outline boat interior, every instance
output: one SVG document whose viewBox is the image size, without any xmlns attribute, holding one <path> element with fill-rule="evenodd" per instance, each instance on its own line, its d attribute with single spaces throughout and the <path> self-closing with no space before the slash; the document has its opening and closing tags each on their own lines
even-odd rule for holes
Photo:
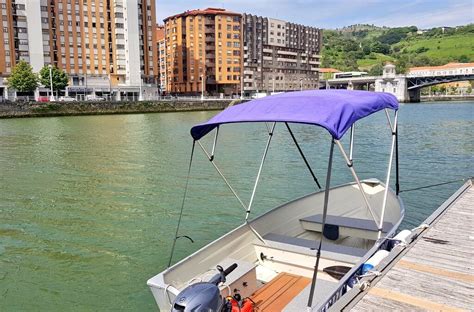
<svg viewBox="0 0 474 312">
<path fill-rule="evenodd" d="M 379 180 L 368 180 L 360 182 L 371 209 L 369 209 L 358 185 L 354 183 L 332 188 L 329 193 L 328 212 L 324 229 L 322 225 L 324 198 L 324 192 L 314 193 L 287 203 L 274 209 L 239 227 L 199 250 L 147 281 L 162 311 L 170 310 L 172 303 L 179 292 L 190 284 L 209 280 L 216 272 L 217 264 L 225 268 L 236 262 L 238 267 L 228 275 L 225 285 L 221 285 L 221 295 L 226 296 L 238 293 L 244 298 L 249 296 L 255 303 L 257 311 L 299 311 L 306 308 L 319 242 L 322 236 L 321 254 L 313 301 L 313 305 L 323 302 L 336 288 L 339 282 L 353 266 L 359 263 L 361 259 L 375 243 L 378 237 L 378 227 L 374 219 L 379 223 L 385 187 Z M 404 212 L 402 203 L 389 188 L 383 226 L 382 237 L 394 231 L 401 222 Z"/>
</svg>

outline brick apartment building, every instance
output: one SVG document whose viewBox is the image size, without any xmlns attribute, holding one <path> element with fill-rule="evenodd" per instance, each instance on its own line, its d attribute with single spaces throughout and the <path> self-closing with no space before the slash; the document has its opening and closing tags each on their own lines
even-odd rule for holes
<svg viewBox="0 0 474 312">
<path fill-rule="evenodd" d="M 166 63 L 167 75 L 167 91 L 171 93 L 192 94 L 199 94 L 203 91 L 207 94 L 233 94 L 240 93 L 242 64 L 242 18 L 241 14 L 215 8 L 209 8 L 202 10 L 193 10 L 169 17 L 165 19 L 167 59 Z"/>
</svg>

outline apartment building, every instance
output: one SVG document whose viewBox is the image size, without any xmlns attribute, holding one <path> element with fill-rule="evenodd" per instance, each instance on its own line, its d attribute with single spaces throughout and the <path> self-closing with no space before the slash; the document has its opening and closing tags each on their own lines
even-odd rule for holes
<svg viewBox="0 0 474 312">
<path fill-rule="evenodd" d="M 244 64 L 244 91 L 246 95 L 262 92 L 277 92 L 307 89 L 316 89 L 319 85 L 319 76 L 318 71 L 320 63 L 320 54 L 322 42 L 321 30 L 315 27 L 305 26 L 276 19 L 248 14 L 243 14 L 243 28 L 244 50 L 243 60 Z"/>
<path fill-rule="evenodd" d="M 165 29 L 165 25 L 157 25 L 156 30 L 156 39 L 158 47 L 158 62 L 157 66 L 159 85 L 159 89 L 162 95 L 167 92 L 167 87 L 166 64 L 166 46 Z"/>
<path fill-rule="evenodd" d="M 3 31 L 0 35 L 4 43 L 0 48 L 0 75 L 7 76 L 18 61 L 23 59 L 29 62 L 37 72 L 42 66 L 51 64 L 67 72 L 71 78 L 70 92 L 111 91 L 112 88 L 121 86 L 123 91 L 130 87 L 137 87 L 143 84 L 155 84 L 159 73 L 154 67 L 158 57 L 156 39 L 154 34 L 156 25 L 155 0 L 0 0 L 3 27 Z"/>
<path fill-rule="evenodd" d="M 242 64 L 242 18 L 241 14 L 217 8 L 208 8 L 203 10 L 193 10 L 169 17 L 165 19 L 166 37 L 166 65 L 167 91 L 171 93 L 199 94 L 203 92 L 207 94 L 233 94 L 240 93 Z"/>
</svg>

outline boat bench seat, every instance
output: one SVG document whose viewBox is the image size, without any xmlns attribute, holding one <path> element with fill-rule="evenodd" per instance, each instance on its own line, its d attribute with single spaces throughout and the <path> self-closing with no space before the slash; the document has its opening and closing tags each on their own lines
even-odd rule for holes
<svg viewBox="0 0 474 312">
<path fill-rule="evenodd" d="M 326 224 L 337 227 L 340 235 L 345 236 L 357 237 L 367 239 L 372 239 L 374 240 L 378 238 L 378 229 L 375 221 L 366 219 L 328 215 L 326 217 Z M 302 226 L 305 230 L 318 232 L 322 232 L 322 224 L 323 214 L 317 214 L 300 219 Z M 386 233 L 393 228 L 393 224 L 389 222 L 383 222 L 382 232 Z"/>
<path fill-rule="evenodd" d="M 315 256 L 319 241 L 293 237 L 273 233 L 269 233 L 263 236 L 263 237 L 268 246 L 282 250 L 299 253 L 311 256 Z M 365 255 L 367 251 L 364 249 L 336 244 L 323 241 L 321 248 L 321 257 L 346 263 L 357 263 L 361 257 Z"/>
</svg>

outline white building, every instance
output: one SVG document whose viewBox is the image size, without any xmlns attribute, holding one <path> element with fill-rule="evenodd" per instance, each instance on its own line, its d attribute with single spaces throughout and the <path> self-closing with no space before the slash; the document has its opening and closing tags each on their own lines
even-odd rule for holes
<svg viewBox="0 0 474 312">
<path fill-rule="evenodd" d="M 440 66 L 415 67 L 409 69 L 407 77 L 424 77 L 441 76 L 464 75 L 470 75 L 474 74 L 474 63 L 450 63 Z"/>
<path fill-rule="evenodd" d="M 390 63 L 384 66 L 382 78 L 376 79 L 375 84 L 375 92 L 385 92 L 390 93 L 396 96 L 399 101 L 404 102 L 407 100 L 408 96 L 407 86 L 407 82 L 405 76 L 401 76 L 397 75 L 395 70 L 396 66 Z"/>
</svg>

